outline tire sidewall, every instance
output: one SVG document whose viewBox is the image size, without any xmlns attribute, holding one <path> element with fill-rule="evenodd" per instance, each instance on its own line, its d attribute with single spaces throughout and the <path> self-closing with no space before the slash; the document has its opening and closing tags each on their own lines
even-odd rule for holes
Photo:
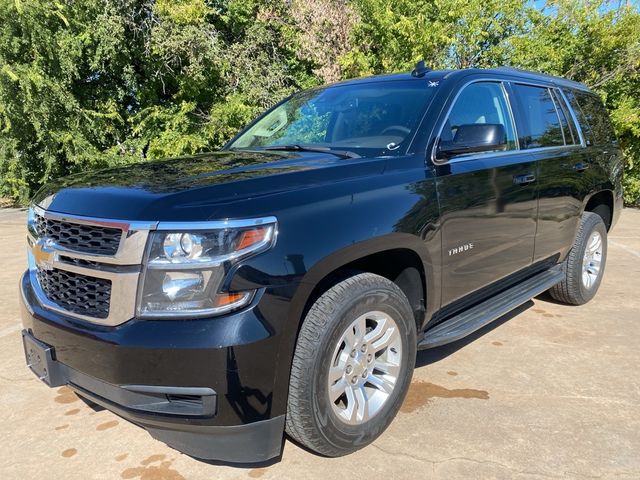
<svg viewBox="0 0 640 480">
<path fill-rule="evenodd" d="M 413 315 L 405 298 L 399 297 L 397 292 L 384 288 L 375 288 L 358 292 L 342 302 L 327 323 L 327 334 L 322 339 L 312 369 L 315 373 L 310 391 L 312 398 L 314 420 L 326 441 L 337 448 L 346 452 L 353 451 L 370 443 L 382 433 L 391 422 L 397 413 L 408 389 L 415 364 L 416 352 L 416 330 Z M 353 321 L 361 315 L 372 311 L 380 311 L 389 315 L 395 322 L 398 327 L 402 343 L 402 368 L 393 392 L 380 411 L 366 423 L 359 425 L 349 425 L 340 420 L 330 405 L 327 381 L 331 357 L 340 338 Z"/>
<path fill-rule="evenodd" d="M 601 218 L 597 215 L 590 215 L 585 220 L 585 224 L 582 230 L 582 234 L 579 243 L 579 248 L 573 269 L 574 281 L 578 286 L 579 292 L 584 304 L 593 298 L 597 292 L 601 283 L 606 265 L 607 255 L 607 233 L 606 228 Z M 584 285 L 582 278 L 582 265 L 585 253 L 590 237 L 595 230 L 600 234 L 602 241 L 602 254 L 600 270 L 597 279 L 590 289 Z"/>
</svg>

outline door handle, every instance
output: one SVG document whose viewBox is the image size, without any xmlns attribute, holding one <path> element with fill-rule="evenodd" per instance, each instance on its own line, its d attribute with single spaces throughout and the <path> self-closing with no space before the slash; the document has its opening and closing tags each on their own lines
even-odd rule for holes
<svg viewBox="0 0 640 480">
<path fill-rule="evenodd" d="M 590 165 L 583 162 L 579 162 L 573 166 L 573 169 L 577 172 L 582 172 L 588 169 Z"/>
<path fill-rule="evenodd" d="M 517 175 L 513 176 L 513 182 L 516 186 L 517 185 L 525 186 L 531 183 L 535 182 L 536 178 L 534 174 L 530 173 L 524 173 L 526 174 Z"/>
</svg>

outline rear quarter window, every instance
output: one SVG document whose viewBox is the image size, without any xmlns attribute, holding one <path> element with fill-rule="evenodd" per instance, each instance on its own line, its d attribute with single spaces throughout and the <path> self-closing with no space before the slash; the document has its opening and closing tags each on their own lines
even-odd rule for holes
<svg viewBox="0 0 640 480">
<path fill-rule="evenodd" d="M 581 125 L 583 132 L 591 143 L 596 144 L 607 144 L 616 141 L 615 134 L 607 111 L 599 97 L 592 93 L 569 89 L 563 89 L 564 92 Z"/>
<path fill-rule="evenodd" d="M 580 142 L 574 121 L 570 114 L 567 106 L 557 90 L 552 90 L 554 101 L 557 107 L 557 111 L 560 118 L 565 138 L 565 144 L 570 145 L 579 144 Z"/>
</svg>

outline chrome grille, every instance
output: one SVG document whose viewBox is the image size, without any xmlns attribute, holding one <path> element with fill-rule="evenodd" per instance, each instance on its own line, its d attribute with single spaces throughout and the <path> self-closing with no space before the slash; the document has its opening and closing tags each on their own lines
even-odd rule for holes
<svg viewBox="0 0 640 480">
<path fill-rule="evenodd" d="M 105 279 L 92 277 L 68 271 L 61 270 L 54 268 L 49 270 L 37 267 L 36 272 L 38 282 L 42 290 L 48 299 L 68 311 L 78 314 L 103 319 L 108 318 L 112 281 Z"/>
<path fill-rule="evenodd" d="M 29 208 L 27 225 L 28 255 L 30 280 L 34 293 L 42 307 L 69 317 L 99 325 L 112 326 L 119 325 L 135 317 L 137 287 L 149 232 L 156 229 L 157 222 L 131 221 L 90 217 L 47 211 L 37 206 Z"/>
<path fill-rule="evenodd" d="M 75 251 L 100 255 L 115 255 L 118 250 L 123 231 L 118 228 L 114 228 L 76 223 L 71 223 L 61 220 L 53 219 L 38 215 L 35 215 L 35 230 L 39 237 L 45 237 L 50 239 L 60 246 L 68 248 Z"/>
<path fill-rule="evenodd" d="M 64 255 L 59 256 L 60 261 L 66 264 L 79 266 L 94 269 L 99 269 L 105 265 L 101 263 L 94 261 L 77 258 L 72 257 Z"/>
</svg>

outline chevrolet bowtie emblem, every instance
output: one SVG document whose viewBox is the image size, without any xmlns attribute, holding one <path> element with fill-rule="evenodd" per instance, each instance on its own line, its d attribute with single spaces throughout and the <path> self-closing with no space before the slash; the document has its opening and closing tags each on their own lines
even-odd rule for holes
<svg viewBox="0 0 640 480">
<path fill-rule="evenodd" d="M 42 266 L 49 269 L 52 265 L 54 256 L 54 252 L 49 248 L 50 242 L 44 239 L 39 239 L 32 247 L 32 254 L 37 265 Z"/>
</svg>

